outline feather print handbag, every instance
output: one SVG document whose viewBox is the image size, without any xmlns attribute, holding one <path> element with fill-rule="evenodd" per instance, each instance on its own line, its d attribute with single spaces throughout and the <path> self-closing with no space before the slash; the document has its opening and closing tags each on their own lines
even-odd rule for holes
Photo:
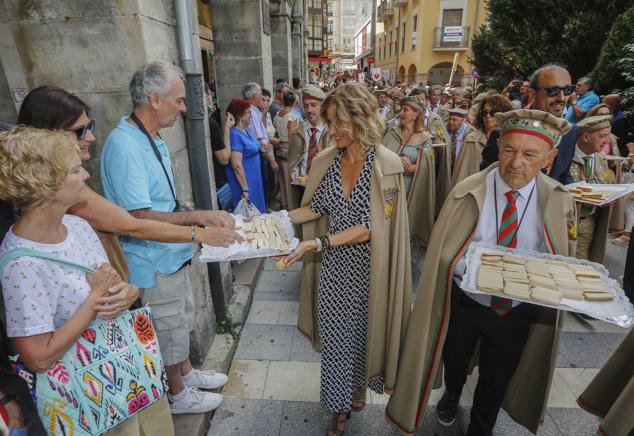
<svg viewBox="0 0 634 436">
<path fill-rule="evenodd" d="M 127 311 L 113 319 L 93 321 L 66 353 L 47 372 L 31 376 L 25 366 L 20 364 L 18 359 L 12 359 L 18 374 L 23 376 L 30 385 L 35 387 L 34 394 L 39 416 L 47 432 L 51 435 L 80 436 L 98 435 L 114 427 L 160 399 L 167 390 L 166 377 L 157 339 L 151 319 L 151 311 L 148 306 L 132 311 Z M 95 272 L 92 268 L 27 248 L 20 248 L 7 251 L 0 259 L 0 278 L 8 263 L 15 258 L 25 256 L 44 258 L 74 267 L 86 272 Z"/>
</svg>

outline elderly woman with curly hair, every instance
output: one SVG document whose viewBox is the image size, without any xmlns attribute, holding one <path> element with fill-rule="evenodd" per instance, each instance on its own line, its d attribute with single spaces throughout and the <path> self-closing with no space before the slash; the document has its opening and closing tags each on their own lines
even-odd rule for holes
<svg viewBox="0 0 634 436">
<path fill-rule="evenodd" d="M 364 408 L 366 387 L 378 393 L 389 392 L 394 386 L 400 344 L 408 319 L 411 287 L 409 231 L 402 161 L 396 154 L 380 144 L 383 128 L 376 99 L 360 84 L 348 83 L 332 91 L 322 103 L 320 115 L 325 121 L 336 146 L 325 149 L 313 161 L 301 207 L 288 213 L 293 224 L 301 224 L 304 238 L 293 253 L 281 261 L 282 266 L 289 266 L 303 256 L 304 260 L 301 283 L 298 328 L 322 354 L 320 400 L 333 415 L 327 431 L 330 436 L 342 434 L 350 411 Z"/>
<path fill-rule="evenodd" d="M 0 198 L 14 204 L 22 210 L 22 214 L 7 233 L 0 247 L 0 257 L 14 249 L 25 248 L 41 252 L 51 258 L 24 256 L 10 260 L 2 274 L 3 295 L 6 319 L 6 332 L 29 369 L 42 373 L 50 369 L 73 345 L 93 320 L 115 317 L 127 311 L 129 303 L 122 304 L 118 293 L 131 294 L 134 300 L 138 295 L 138 289 L 122 280 L 120 276 L 109 264 L 104 250 L 96 234 L 85 219 L 68 214 L 69 209 L 81 201 L 88 173 L 82 167 L 77 141 L 66 133 L 21 126 L 0 134 Z M 109 430 L 108 435 L 173 434 L 173 426 L 167 398 L 163 396 L 160 400 Z M 73 267 L 59 263 L 54 258 L 85 265 L 95 265 L 95 273 L 84 273 Z M 52 428 L 63 425 L 54 421 L 56 415 L 50 415 L 40 407 L 40 418 Z"/>
<path fill-rule="evenodd" d="M 513 109 L 510 100 L 502 94 L 492 93 L 482 99 L 479 104 L 479 108 L 473 124 L 475 130 L 467 134 L 464 139 L 462 146 L 456 158 L 456 161 L 452 173 L 452 187 L 464 179 L 480 171 L 479 166 L 482 156 L 482 151 L 486 145 L 491 132 L 497 127 L 497 122 L 494 114 L 501 112 L 507 112 Z"/>
</svg>

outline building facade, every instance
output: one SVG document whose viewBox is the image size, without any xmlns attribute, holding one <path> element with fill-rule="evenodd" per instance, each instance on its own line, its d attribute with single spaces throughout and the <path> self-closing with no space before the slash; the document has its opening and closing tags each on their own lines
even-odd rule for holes
<svg viewBox="0 0 634 436">
<path fill-rule="evenodd" d="M 481 25 L 486 22 L 486 0 L 382 0 L 378 3 L 376 13 L 377 21 L 383 23 L 383 30 L 376 34 L 375 63 L 381 70 L 384 78 L 389 81 L 444 85 L 449 82 L 453 66 L 454 73 L 451 82 L 456 85 L 467 85 L 472 79 L 470 74 L 472 66 L 468 60 L 472 57 L 471 40 L 473 35 Z"/>
</svg>

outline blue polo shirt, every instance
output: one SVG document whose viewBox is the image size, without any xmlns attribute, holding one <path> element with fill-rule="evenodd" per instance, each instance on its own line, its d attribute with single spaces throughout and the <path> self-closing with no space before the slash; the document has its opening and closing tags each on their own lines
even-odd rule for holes
<svg viewBox="0 0 634 436">
<path fill-rule="evenodd" d="M 583 111 L 587 113 L 591 108 L 600 103 L 599 97 L 592 90 L 585 93 L 584 95 L 577 97 L 577 104 Z M 565 117 L 569 122 L 574 123 L 580 122 L 581 118 L 577 118 L 574 114 L 571 106 L 567 108 L 566 117 Z"/>
<path fill-rule="evenodd" d="M 175 204 L 170 188 L 162 168 L 146 136 L 138 129 L 127 121 L 128 117 L 123 117 L 118 125 L 108 136 L 102 151 L 101 162 L 101 175 L 105 196 L 110 200 L 126 210 L 149 209 L 161 212 L 172 212 Z M 172 274 L 193 257 L 194 245 L 190 243 L 163 243 L 122 236 L 121 243 L 127 258 L 130 275 L 130 282 L 140 288 L 152 288 L 156 286 L 155 272 L 165 275 Z M 155 138 L 155 143 L 162 157 L 163 163 L 174 187 L 174 180 L 168 148 L 160 138 Z"/>
</svg>

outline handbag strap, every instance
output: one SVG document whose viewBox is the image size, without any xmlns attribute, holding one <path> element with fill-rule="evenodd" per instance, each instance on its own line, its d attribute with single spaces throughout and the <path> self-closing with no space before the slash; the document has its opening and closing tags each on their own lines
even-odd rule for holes
<svg viewBox="0 0 634 436">
<path fill-rule="evenodd" d="M 39 251 L 24 247 L 20 248 L 16 248 L 8 251 L 0 258 L 0 277 L 8 263 L 16 258 L 26 256 L 41 258 L 50 260 L 62 264 L 68 265 L 89 273 L 95 272 L 95 269 L 88 266 L 55 256 L 49 253 Z"/>
<path fill-rule="evenodd" d="M 162 167 L 164 174 L 166 178 L 175 203 L 175 209 L 180 209 L 180 204 L 176 197 L 174 188 L 173 188 L 171 180 L 164 165 L 162 157 L 158 148 L 152 137 L 136 114 L 133 111 L 130 116 L 130 117 L 135 123 L 139 129 L 147 138 L 152 148 L 155 155 Z"/>
</svg>

